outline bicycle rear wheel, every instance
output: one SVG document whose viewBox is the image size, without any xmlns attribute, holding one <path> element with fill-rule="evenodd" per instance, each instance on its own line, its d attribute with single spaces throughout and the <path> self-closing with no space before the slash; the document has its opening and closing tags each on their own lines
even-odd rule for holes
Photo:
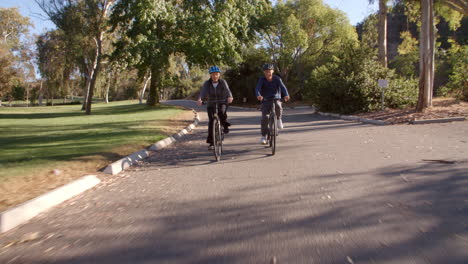
<svg viewBox="0 0 468 264">
<path fill-rule="evenodd" d="M 214 119 L 213 126 L 213 137 L 214 153 L 216 160 L 216 161 L 220 161 L 222 152 L 222 139 L 221 128 L 219 120 L 216 116 Z"/>
<path fill-rule="evenodd" d="M 270 117 L 269 124 L 270 129 L 269 130 L 269 143 L 272 151 L 272 155 L 275 155 L 276 147 L 276 138 L 278 133 L 277 132 L 277 128 L 276 117 L 275 115 L 271 115 Z"/>
</svg>

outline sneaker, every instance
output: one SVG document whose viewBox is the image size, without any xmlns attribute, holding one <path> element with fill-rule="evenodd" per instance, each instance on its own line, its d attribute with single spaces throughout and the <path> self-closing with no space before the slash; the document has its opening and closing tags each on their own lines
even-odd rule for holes
<svg viewBox="0 0 468 264">
<path fill-rule="evenodd" d="M 278 119 L 277 122 L 278 129 L 283 129 L 284 128 L 283 124 L 282 119 Z"/>
<path fill-rule="evenodd" d="M 267 144 L 267 140 L 263 135 L 260 140 L 260 144 L 265 145 Z"/>
<path fill-rule="evenodd" d="M 225 126 L 223 130 L 224 134 L 228 134 L 229 133 L 229 129 L 228 126 Z"/>
<path fill-rule="evenodd" d="M 214 145 L 212 144 L 210 144 L 208 148 L 208 150 L 214 150 Z"/>
</svg>

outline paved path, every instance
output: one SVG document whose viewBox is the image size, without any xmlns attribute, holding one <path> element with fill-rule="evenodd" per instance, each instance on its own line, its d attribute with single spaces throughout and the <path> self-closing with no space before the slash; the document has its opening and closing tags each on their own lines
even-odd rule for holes
<svg viewBox="0 0 468 264">
<path fill-rule="evenodd" d="M 212 153 L 206 150 L 206 113 L 201 113 L 204 121 L 198 129 L 184 140 L 153 156 L 144 163 L 116 176 L 111 176 L 97 188 L 67 202 L 30 222 L 0 237 L 0 263 L 246 263 L 269 263 L 274 256 L 278 263 L 319 263 L 323 264 L 346 263 L 448 263 L 457 264 L 468 263 L 468 122 L 444 124 L 390 126 L 373 126 L 314 115 L 308 109 L 286 110 L 284 118 L 286 129 L 281 132 L 276 156 L 270 156 L 270 150 L 259 145 L 259 111 L 232 108 L 229 115 L 233 126 L 225 141 L 225 154 L 221 162 L 213 162 Z M 173 103 L 194 106 L 193 102 L 178 101 Z M 450 163 L 423 160 L 455 161 Z"/>
</svg>

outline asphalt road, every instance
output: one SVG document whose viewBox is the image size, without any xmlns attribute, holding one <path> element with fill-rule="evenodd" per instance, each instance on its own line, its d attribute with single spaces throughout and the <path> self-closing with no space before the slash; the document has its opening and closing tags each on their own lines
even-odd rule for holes
<svg viewBox="0 0 468 264">
<path fill-rule="evenodd" d="M 284 110 L 285 129 L 280 132 L 276 155 L 271 157 L 270 150 L 258 144 L 260 111 L 231 108 L 228 115 L 233 125 L 225 140 L 225 152 L 220 162 L 215 162 L 205 143 L 207 115 L 202 111 L 203 123 L 194 133 L 129 170 L 108 178 L 96 188 L 68 201 L 20 227 L 0 236 L 0 263 L 219 263 L 272 263 L 272 258 L 278 263 L 377 263 L 382 264 L 423 263 L 468 264 L 468 122 L 420 125 L 375 126 L 315 115 L 308 109 Z M 178 101 L 169 103 L 195 107 L 193 102 Z"/>
</svg>

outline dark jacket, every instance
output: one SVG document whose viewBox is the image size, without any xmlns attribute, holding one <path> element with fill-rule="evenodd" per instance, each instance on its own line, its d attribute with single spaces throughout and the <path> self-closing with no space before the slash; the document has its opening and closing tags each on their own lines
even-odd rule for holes
<svg viewBox="0 0 468 264">
<path fill-rule="evenodd" d="M 215 103 L 212 101 L 227 101 L 227 97 L 232 97 L 232 94 L 227 83 L 224 79 L 219 79 L 218 84 L 216 88 L 213 86 L 211 78 L 209 80 L 205 81 L 201 90 L 200 95 L 199 97 L 203 100 L 208 102 L 208 106 L 212 105 Z"/>
<path fill-rule="evenodd" d="M 258 82 L 255 90 L 255 94 L 257 97 L 261 95 L 265 99 L 269 100 L 274 99 L 280 99 L 285 96 L 289 96 L 287 89 L 279 76 L 273 75 L 272 81 L 270 83 L 264 76 L 260 78 Z"/>
</svg>

